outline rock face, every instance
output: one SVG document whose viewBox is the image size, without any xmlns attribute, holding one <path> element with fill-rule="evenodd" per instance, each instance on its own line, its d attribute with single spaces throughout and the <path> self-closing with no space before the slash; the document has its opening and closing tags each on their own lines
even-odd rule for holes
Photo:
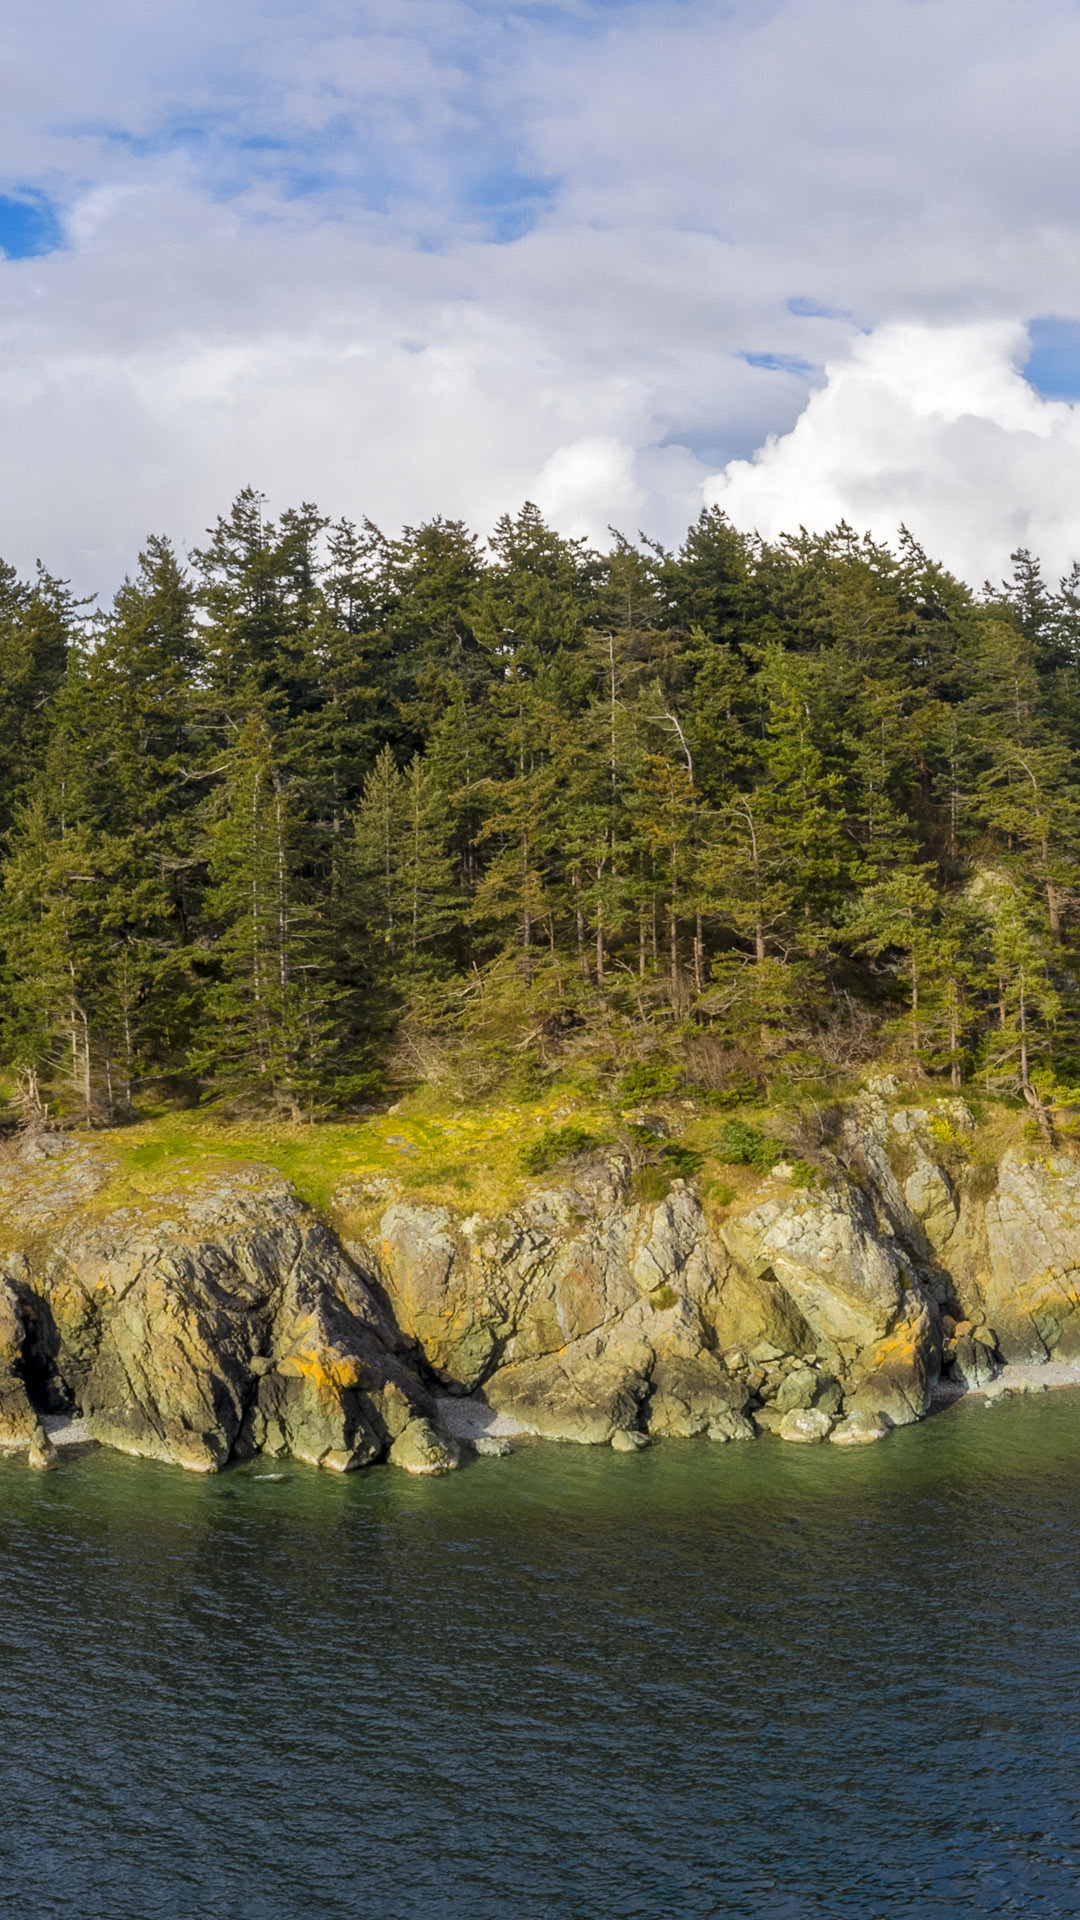
<svg viewBox="0 0 1080 1920">
<path fill-rule="evenodd" d="M 103 1204 L 109 1168 L 77 1145 L 64 1155 L 57 1180 L 32 1170 L 5 1170 L 2 1225 L 8 1248 L 0 1254 L 0 1437 L 9 1444 L 23 1442 L 36 1428 L 38 1412 L 77 1407 L 93 1437 L 114 1448 L 207 1472 L 254 1451 L 285 1454 L 339 1471 L 377 1459 L 413 1419 L 431 1413 L 431 1394 L 402 1356 L 402 1338 L 346 1259 L 333 1235 L 310 1214 L 287 1184 L 261 1169 L 243 1170 L 140 1207 Z"/>
<path fill-rule="evenodd" d="M 1012 1150 L 1002 1157 L 996 1193 L 986 1207 L 986 1313 L 994 1328 L 1001 1351 L 1007 1359 L 1076 1358 L 1080 1353 L 1080 1171 L 1073 1162 L 1056 1155 L 1026 1164 Z"/>
<path fill-rule="evenodd" d="M 980 1164 L 974 1119 L 959 1099 L 900 1107 L 895 1086 L 879 1083 L 846 1107 L 819 1153 L 816 1184 L 798 1189 L 779 1171 L 711 1222 L 693 1185 L 676 1179 L 663 1201 L 637 1199 L 627 1153 L 598 1154 L 499 1217 L 464 1216 L 389 1194 L 377 1220 L 347 1187 L 334 1198 L 332 1231 L 269 1169 L 243 1166 L 145 1201 L 116 1200 L 118 1167 L 83 1142 L 52 1142 L 47 1156 L 0 1166 L 0 1445 L 42 1450 L 41 1415 L 74 1410 L 104 1444 L 207 1472 L 254 1454 L 287 1455 L 340 1472 L 385 1458 L 413 1474 L 447 1472 L 460 1451 L 440 1425 L 439 1408 L 469 1407 L 483 1425 L 632 1452 L 652 1438 L 743 1440 L 765 1430 L 792 1441 L 862 1445 L 924 1414 L 943 1363 L 959 1386 L 986 1387 L 1001 1360 L 1080 1356 L 1080 1171 L 1070 1157 L 1017 1152 Z"/>
</svg>

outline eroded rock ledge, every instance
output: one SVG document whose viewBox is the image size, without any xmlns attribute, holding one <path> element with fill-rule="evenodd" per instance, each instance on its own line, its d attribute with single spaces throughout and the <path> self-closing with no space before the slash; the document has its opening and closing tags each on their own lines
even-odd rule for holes
<svg viewBox="0 0 1080 1920">
<path fill-rule="evenodd" d="M 970 1151 L 976 1124 L 962 1100 L 897 1107 L 894 1087 L 880 1082 L 845 1108 L 809 1188 L 795 1189 L 780 1171 L 710 1220 L 692 1183 L 676 1182 L 662 1202 L 636 1201 L 628 1155 L 599 1155 L 499 1218 L 464 1217 L 392 1196 L 379 1208 L 361 1183 L 337 1193 L 329 1227 L 270 1169 L 245 1167 L 133 1206 L 108 1204 L 115 1167 L 89 1143 L 52 1141 L 0 1170 L 0 1443 L 48 1460 L 42 1417 L 69 1411 L 104 1445 L 207 1472 L 260 1452 L 345 1471 L 385 1457 L 412 1472 L 442 1472 L 457 1463 L 460 1436 L 491 1452 L 508 1431 L 632 1449 L 653 1437 L 702 1435 L 729 1442 L 771 1430 L 790 1440 L 862 1443 L 925 1413 L 943 1365 L 960 1386 L 986 1384 L 1002 1361 L 1080 1357 L 1080 1169 L 1070 1157 L 1006 1151 L 991 1168 Z"/>
</svg>

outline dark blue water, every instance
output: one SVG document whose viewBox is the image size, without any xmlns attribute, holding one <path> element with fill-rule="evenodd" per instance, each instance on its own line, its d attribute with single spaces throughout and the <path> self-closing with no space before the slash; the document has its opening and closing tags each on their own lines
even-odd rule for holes
<svg viewBox="0 0 1080 1920">
<path fill-rule="evenodd" d="M 429 1920 L 678 1920 L 679 1915 L 844 1920 L 959 1914 L 1080 1915 L 1080 1396 L 1062 1393 L 987 1410 L 969 1402 L 872 1450 L 669 1443 L 639 1456 L 540 1445 L 431 1483 L 382 1468 L 341 1480 L 293 1468 L 283 1483 L 256 1482 L 249 1470 L 207 1480 L 97 1452 L 40 1477 L 13 1460 L 0 1463 L 0 1910 L 83 1920 Z"/>
</svg>

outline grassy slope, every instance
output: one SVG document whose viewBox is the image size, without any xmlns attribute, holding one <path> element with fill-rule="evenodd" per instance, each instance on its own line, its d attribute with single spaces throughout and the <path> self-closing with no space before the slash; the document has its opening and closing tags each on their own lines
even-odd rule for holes
<svg viewBox="0 0 1080 1920">
<path fill-rule="evenodd" d="M 532 1185 L 519 1163 L 520 1150 L 546 1130 L 573 1121 L 601 1142 L 612 1143 L 627 1134 L 618 1110 L 574 1096 L 517 1104 L 490 1102 L 441 1105 L 428 1091 L 401 1102 L 396 1110 L 359 1121 L 329 1122 L 313 1126 L 217 1120 L 208 1112 L 169 1112 L 92 1136 L 120 1165 L 107 1193 L 108 1202 L 134 1201 L 197 1182 L 214 1170 L 256 1161 L 273 1167 L 291 1181 L 310 1204 L 324 1211 L 334 1190 L 346 1183 L 382 1182 L 461 1210 L 500 1211 Z M 727 1166 L 711 1151 L 726 1114 L 680 1101 L 650 1102 L 650 1110 L 664 1112 L 671 1134 L 703 1156 L 702 1179 L 719 1197 L 745 1186 L 751 1170 Z"/>
<path fill-rule="evenodd" d="M 574 1121 L 602 1143 L 628 1139 L 625 1120 L 618 1110 L 575 1093 L 520 1104 L 492 1101 L 460 1105 L 425 1090 L 400 1102 L 395 1110 L 355 1121 L 329 1122 L 311 1126 L 256 1122 L 230 1123 L 206 1111 L 161 1113 L 92 1137 L 118 1164 L 118 1173 L 100 1199 L 106 1204 L 135 1203 L 197 1183 L 215 1170 L 258 1161 L 288 1178 L 310 1205 L 324 1213 L 335 1190 L 347 1184 L 362 1190 L 368 1182 L 373 1205 L 394 1189 L 462 1211 L 498 1212 L 513 1204 L 533 1183 L 520 1167 L 520 1150 L 546 1129 Z M 751 1167 L 730 1165 L 718 1149 L 722 1123 L 734 1116 L 789 1138 L 793 1114 L 782 1117 L 761 1109 L 717 1110 L 682 1098 L 649 1102 L 650 1111 L 663 1113 L 671 1137 L 701 1156 L 700 1183 L 710 1209 L 718 1212 L 745 1199 L 762 1178 Z M 957 1163 L 996 1161 L 1005 1145 L 1017 1141 L 1022 1129 L 1020 1115 L 986 1102 L 978 1132 L 941 1156 Z M 944 1091 L 938 1086 L 905 1089 L 897 1104 L 932 1104 Z"/>
</svg>

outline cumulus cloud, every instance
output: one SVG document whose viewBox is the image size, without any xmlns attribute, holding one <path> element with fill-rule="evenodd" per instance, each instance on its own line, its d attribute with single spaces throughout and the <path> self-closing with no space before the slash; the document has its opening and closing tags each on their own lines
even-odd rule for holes
<svg viewBox="0 0 1080 1920">
<path fill-rule="evenodd" d="M 601 538 L 609 522 L 674 540 L 711 488 L 750 488 L 739 461 L 773 438 L 752 473 L 807 519 L 886 517 L 900 503 L 929 541 L 999 568 L 1023 528 L 1067 546 L 1068 528 L 1054 521 L 1048 463 L 1070 445 L 1071 415 L 1048 412 L 1019 375 L 1023 325 L 1037 315 L 1080 315 L 1080 123 L 1074 109 L 1080 14 L 1073 0 L 800 0 L 555 0 L 509 8 L 467 0 L 191 0 L 182 10 L 44 0 L 13 19 L 0 78 L 0 196 L 43 195 L 56 210 L 67 245 L 41 258 L 0 260 L 0 550 L 25 567 L 39 552 L 84 588 L 110 586 L 151 528 L 199 540 L 207 517 L 250 480 L 280 507 L 301 497 L 391 526 L 444 510 L 484 526 L 531 495 L 566 529 Z M 938 406 L 947 384 L 965 385 L 967 426 Z M 844 408 L 879 411 L 860 439 Z"/>
<path fill-rule="evenodd" d="M 995 322 L 937 328 L 910 323 L 887 325 L 857 342 L 849 357 L 827 368 L 827 377 L 789 434 L 771 437 L 754 459 L 733 461 L 705 484 L 706 499 L 726 510 L 737 525 L 772 539 L 801 525 L 819 531 L 842 520 L 889 541 L 903 522 L 933 555 L 976 584 L 999 573 L 1009 553 L 1021 544 L 1040 554 L 1051 572 L 1063 573 L 1080 554 L 1080 406 L 1040 398 L 1019 372 L 1029 344 L 1023 327 Z"/>
</svg>

